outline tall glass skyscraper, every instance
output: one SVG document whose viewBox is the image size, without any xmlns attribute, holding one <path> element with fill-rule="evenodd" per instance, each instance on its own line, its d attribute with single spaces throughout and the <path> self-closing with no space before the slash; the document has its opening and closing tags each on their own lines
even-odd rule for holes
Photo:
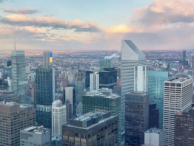
<svg viewBox="0 0 194 146">
<path fill-rule="evenodd" d="M 16 93 L 20 95 L 21 95 L 21 102 L 25 102 L 26 89 L 27 85 L 27 79 L 25 69 L 25 53 L 26 52 L 17 50 L 11 52 L 12 71 L 12 90 Z"/>
<path fill-rule="evenodd" d="M 123 135 L 125 132 L 125 95 L 126 93 L 134 91 L 134 85 L 135 71 L 135 66 L 142 65 L 146 64 L 145 63 L 145 57 L 144 53 L 143 53 L 129 40 L 124 40 L 123 42 L 122 40 L 121 57 L 121 125 L 122 123 L 121 127 L 123 131 Z"/>
<path fill-rule="evenodd" d="M 52 129 L 51 128 L 51 119 L 52 103 L 55 99 L 55 71 L 52 67 L 47 64 L 51 63 L 52 63 L 52 59 L 48 62 L 48 58 L 46 62 L 47 65 L 42 65 L 45 67 L 41 68 L 37 68 L 36 70 L 35 87 L 35 98 L 36 116 L 36 120 L 39 125 L 43 125 L 44 127 Z M 44 60 L 45 60 L 45 55 L 43 56 Z M 52 54 L 51 52 L 50 54 Z"/>
<path fill-rule="evenodd" d="M 163 127 L 163 108 L 164 92 L 164 81 L 168 79 L 168 72 L 156 71 L 148 71 L 148 86 L 149 102 L 151 104 L 156 104 L 156 106 L 159 110 L 159 128 L 162 129 Z"/>
</svg>

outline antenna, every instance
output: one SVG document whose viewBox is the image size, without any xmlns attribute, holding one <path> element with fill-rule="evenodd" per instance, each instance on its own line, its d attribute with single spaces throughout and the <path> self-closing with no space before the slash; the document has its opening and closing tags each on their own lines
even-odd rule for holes
<svg viewBox="0 0 194 146">
<path fill-rule="evenodd" d="M 14 50 L 16 50 L 16 42 L 14 40 Z"/>
</svg>

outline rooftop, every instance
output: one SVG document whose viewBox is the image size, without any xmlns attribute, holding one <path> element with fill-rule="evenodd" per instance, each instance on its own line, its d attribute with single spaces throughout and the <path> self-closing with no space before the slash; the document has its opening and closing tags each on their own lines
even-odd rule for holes
<svg viewBox="0 0 194 146">
<path fill-rule="evenodd" d="M 164 131 L 161 129 L 156 128 L 152 128 L 148 130 L 144 133 L 154 133 L 159 134 Z"/>
<path fill-rule="evenodd" d="M 175 78 L 172 78 L 167 80 L 167 82 L 180 83 L 184 82 L 188 80 L 192 80 L 191 79 L 190 77 L 179 77 Z"/>
<path fill-rule="evenodd" d="M 103 88 L 99 90 L 90 91 L 86 93 L 86 96 L 94 96 L 92 97 L 96 96 L 100 96 L 104 98 L 115 99 L 121 97 L 119 95 L 112 93 L 113 92 L 109 89 L 107 88 Z"/>
<path fill-rule="evenodd" d="M 42 134 L 50 132 L 49 131 L 49 129 L 45 128 L 42 126 L 37 126 L 39 127 L 35 126 L 31 126 L 31 127 L 26 128 L 22 131 L 24 131 L 37 134 Z"/>
<path fill-rule="evenodd" d="M 87 113 L 79 117 L 74 119 L 74 120 L 79 121 L 88 121 L 97 117 L 101 116 L 105 114 L 105 112 L 97 111 L 94 111 Z"/>
</svg>

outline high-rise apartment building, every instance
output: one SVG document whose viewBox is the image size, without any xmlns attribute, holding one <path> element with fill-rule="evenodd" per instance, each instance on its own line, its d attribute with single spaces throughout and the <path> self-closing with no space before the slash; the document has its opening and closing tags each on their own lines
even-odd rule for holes
<svg viewBox="0 0 194 146">
<path fill-rule="evenodd" d="M 70 121 L 70 124 L 63 125 L 62 139 L 63 143 L 64 146 L 78 146 L 83 145 L 87 146 L 98 145 L 103 145 L 117 146 L 118 126 L 118 118 L 115 116 L 111 116 L 111 112 L 93 111 L 88 113 L 74 119 Z"/>
<path fill-rule="evenodd" d="M 114 68 L 104 68 L 103 70 L 99 72 L 99 87 L 102 88 L 108 88 L 113 89 L 113 87 L 117 85 L 117 70 Z"/>
<path fill-rule="evenodd" d="M 148 131 L 149 121 L 149 101 L 148 96 L 146 93 L 142 92 L 130 92 L 132 93 L 127 93 L 125 96 L 125 145 L 128 146 L 141 146 L 143 143 L 144 145 L 144 133 L 147 129 Z"/>
<path fill-rule="evenodd" d="M 122 123 L 121 127 L 123 131 L 123 133 L 124 135 L 125 127 L 124 123 L 125 119 L 125 95 L 126 93 L 134 91 L 134 83 L 135 85 L 134 78 L 134 74 L 135 66 L 142 65 L 146 64 L 145 63 L 145 55 L 129 40 L 124 40 L 123 42 L 122 40 L 121 55 L 121 123 Z"/>
<path fill-rule="evenodd" d="M 49 129 L 45 128 L 42 126 L 37 127 L 35 126 L 29 126 L 31 127 L 26 127 L 26 128 L 20 131 L 20 146 L 51 146 L 51 133 Z"/>
<path fill-rule="evenodd" d="M 120 96 L 116 94 L 112 94 L 107 88 L 103 88 L 98 91 L 94 91 L 88 92 L 83 96 L 83 102 L 82 100 L 83 106 L 83 113 L 87 113 L 91 111 L 97 110 L 101 110 L 110 111 L 112 115 L 117 116 L 118 116 L 118 144 L 122 143 L 121 142 L 121 126 L 120 128 L 121 122 L 120 124 L 121 117 L 120 108 L 121 100 L 120 102 L 121 98 Z"/>
<path fill-rule="evenodd" d="M 55 73 L 54 69 L 50 68 L 37 68 L 36 70 L 35 87 L 35 97 L 36 115 L 37 124 L 42 125 L 47 128 L 51 128 L 51 122 L 52 102 L 54 101 L 55 97 Z"/>
<path fill-rule="evenodd" d="M 149 102 L 151 104 L 156 104 L 156 107 L 159 111 L 159 128 L 162 129 L 163 127 L 163 111 L 164 95 L 164 81 L 168 79 L 168 72 L 158 71 L 148 71 L 148 84 L 149 82 L 148 86 Z"/>
<path fill-rule="evenodd" d="M 192 108 L 187 112 L 178 112 L 175 116 L 175 132 L 174 145 L 177 146 L 190 146 L 194 145 L 194 109 Z"/>
<path fill-rule="evenodd" d="M 99 89 L 99 74 L 96 72 L 92 73 L 90 75 L 90 91 L 97 90 Z"/>
<path fill-rule="evenodd" d="M 145 130 L 144 137 L 144 146 L 164 146 L 164 131 L 162 129 L 152 128 L 150 129 L 146 131 Z"/>
<path fill-rule="evenodd" d="M 29 105 L 17 104 L 19 103 L 11 102 L 7 102 L 3 101 L 1 102 L 0 103 L 0 145 L 3 146 L 19 146 L 20 144 L 20 130 L 26 127 L 31 126 L 35 124 L 35 111 L 33 107 Z"/>
<path fill-rule="evenodd" d="M 27 97 L 25 97 L 27 90 L 27 79 L 25 69 L 25 53 L 26 52 L 22 51 L 16 50 L 18 51 L 12 51 L 11 53 L 11 57 L 12 67 L 11 65 L 12 71 L 12 90 L 16 93 L 20 95 L 21 95 L 21 102 L 26 102 L 25 99 Z"/>
<path fill-rule="evenodd" d="M 66 124 L 67 123 L 66 110 L 66 105 L 62 105 L 64 104 L 59 100 L 55 100 L 52 104 L 52 133 L 53 137 L 55 135 L 57 135 L 61 136 L 62 130 L 62 125 Z"/>
<path fill-rule="evenodd" d="M 192 78 L 186 77 L 176 77 L 178 78 L 173 78 L 166 81 L 165 80 L 164 89 L 164 103 L 163 122 L 163 128 L 165 132 L 165 145 L 172 146 L 174 146 L 174 134 L 175 118 L 175 114 L 180 111 L 186 111 L 191 107 L 192 101 L 192 96 L 193 90 L 192 85 L 193 81 Z"/>
</svg>

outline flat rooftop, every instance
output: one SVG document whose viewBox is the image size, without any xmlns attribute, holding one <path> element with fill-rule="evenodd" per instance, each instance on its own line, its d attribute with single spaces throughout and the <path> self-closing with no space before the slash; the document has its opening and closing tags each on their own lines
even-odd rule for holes
<svg viewBox="0 0 194 146">
<path fill-rule="evenodd" d="M 144 133 L 154 133 L 159 134 L 164 131 L 161 129 L 156 128 L 152 128 L 148 130 Z"/>
<path fill-rule="evenodd" d="M 96 96 L 100 96 L 104 98 L 108 98 L 113 99 L 119 98 L 120 96 L 116 94 L 110 92 L 110 88 L 108 91 L 108 88 L 103 88 L 103 91 L 102 89 L 98 90 L 90 91 L 85 94 L 85 96 L 94 96 L 92 97 Z"/>
<path fill-rule="evenodd" d="M 179 77 L 177 78 L 168 79 L 168 80 L 164 82 L 171 82 L 176 83 L 180 83 L 193 79 L 189 77 Z"/>
<path fill-rule="evenodd" d="M 83 115 L 79 117 L 74 119 L 74 120 L 79 121 L 85 121 L 83 122 L 88 121 L 95 118 L 103 115 L 106 114 L 105 112 L 95 111 L 91 112 L 90 112 Z"/>
<path fill-rule="evenodd" d="M 23 131 L 37 134 L 42 134 L 50 132 L 49 131 L 49 129 L 45 128 L 42 126 L 37 126 L 39 127 L 35 126 L 31 126 L 31 127 L 26 128 L 21 131 Z"/>
</svg>

